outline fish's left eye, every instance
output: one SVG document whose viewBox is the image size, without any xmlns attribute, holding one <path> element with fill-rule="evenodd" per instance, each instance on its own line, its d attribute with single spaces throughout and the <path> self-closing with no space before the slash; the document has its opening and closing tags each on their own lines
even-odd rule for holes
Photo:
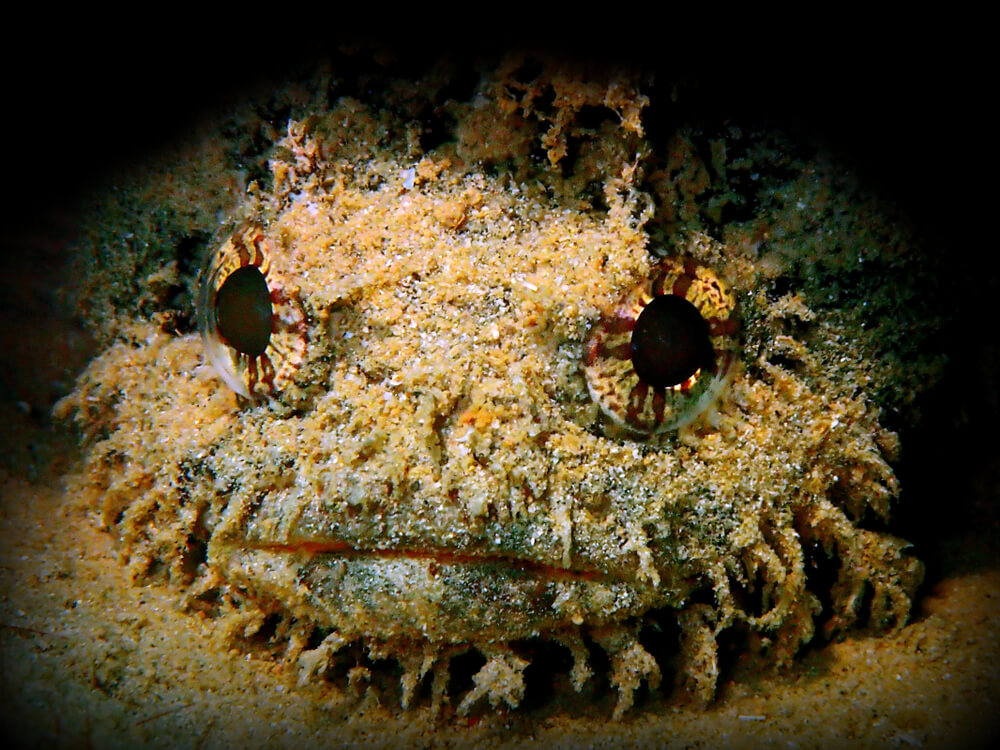
<svg viewBox="0 0 1000 750">
<path fill-rule="evenodd" d="M 247 399 L 276 396 L 287 386 L 302 362 L 308 342 L 305 315 L 293 292 L 274 267 L 262 230 L 252 225 L 237 231 L 209 257 L 201 275 L 198 299 L 199 327 L 207 356 L 218 373 L 231 389 Z"/>
<path fill-rule="evenodd" d="M 638 377 L 652 386 L 664 388 L 681 385 L 700 370 L 710 368 L 714 358 L 708 325 L 696 307 L 685 298 L 674 294 L 664 294 L 656 297 L 644 307 L 636 320 L 630 341 L 630 351 L 632 364 Z"/>
<path fill-rule="evenodd" d="M 585 343 L 584 369 L 590 394 L 605 415 L 639 439 L 682 427 L 695 419 L 715 402 L 726 385 L 736 355 L 738 326 L 735 310 L 735 299 L 724 282 L 709 268 L 687 258 L 669 258 L 658 264 L 647 278 L 623 296 L 613 309 L 594 324 Z"/>
</svg>

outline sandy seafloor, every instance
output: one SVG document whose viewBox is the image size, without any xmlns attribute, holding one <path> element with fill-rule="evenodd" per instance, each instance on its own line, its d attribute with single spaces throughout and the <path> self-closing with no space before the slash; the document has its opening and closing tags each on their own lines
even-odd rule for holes
<svg viewBox="0 0 1000 750">
<path fill-rule="evenodd" d="M 4 238 L 3 276 L 6 293 L 0 312 L 3 335 L 3 461 L 0 478 L 0 725 L 8 747 L 522 747 L 972 747 L 988 745 L 1000 724 L 1000 464 L 985 433 L 998 419 L 996 336 L 956 341 L 952 367 L 944 382 L 926 395 L 924 422 L 903 439 L 909 461 L 902 470 L 905 509 L 897 513 L 898 534 L 913 540 L 928 570 L 911 623 L 895 634 L 858 633 L 808 649 L 791 669 L 778 675 L 743 656 L 725 663 L 717 700 L 706 709 L 690 706 L 676 693 L 645 695 L 622 722 L 610 722 L 613 697 L 605 686 L 535 707 L 438 725 L 424 708 L 402 713 L 368 695 L 346 700 L 321 686 L 300 686 L 274 663 L 229 646 L 211 622 L 181 610 L 179 593 L 155 580 L 132 582 L 120 563 L 114 541 L 62 490 L 61 475 L 74 462 L 73 446 L 50 425 L 48 410 L 90 355 L 86 337 L 58 305 L 52 290 L 64 282 L 76 219 L 73 209 L 55 201 Z M 999 289 L 991 265 L 978 266 L 978 251 L 967 251 L 958 267 L 982 293 L 958 304 L 960 319 L 972 325 L 986 317 Z M 954 245 L 965 248 L 967 234 L 955 229 Z M 938 113 L 925 135 L 946 119 Z"/>
</svg>

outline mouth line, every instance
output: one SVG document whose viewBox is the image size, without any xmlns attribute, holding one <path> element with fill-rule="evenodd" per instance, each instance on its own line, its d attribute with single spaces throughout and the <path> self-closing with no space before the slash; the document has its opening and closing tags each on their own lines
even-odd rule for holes
<svg viewBox="0 0 1000 750">
<path fill-rule="evenodd" d="M 507 571 L 515 575 L 528 576 L 550 581 L 620 583 L 607 574 L 591 569 L 570 569 L 528 559 L 496 554 L 476 554 L 437 549 L 391 548 L 358 549 L 345 542 L 332 540 L 328 541 L 303 541 L 291 543 L 264 543 L 258 542 L 245 545 L 250 549 L 282 554 L 329 555 L 342 559 L 367 559 L 424 561 L 442 567 L 491 567 Z"/>
</svg>

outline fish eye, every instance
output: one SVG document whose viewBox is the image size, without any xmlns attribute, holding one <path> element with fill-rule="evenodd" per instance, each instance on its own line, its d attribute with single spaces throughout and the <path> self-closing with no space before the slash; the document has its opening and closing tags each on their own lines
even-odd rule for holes
<svg viewBox="0 0 1000 750">
<path fill-rule="evenodd" d="M 738 324 L 735 312 L 735 299 L 727 286 L 713 270 L 688 258 L 668 258 L 659 263 L 647 278 L 623 296 L 614 307 L 593 325 L 584 348 L 584 370 L 590 395 L 607 417 L 638 439 L 677 429 L 695 420 L 715 403 L 727 384 L 736 357 Z"/>
<path fill-rule="evenodd" d="M 288 386 L 303 360 L 307 344 L 305 315 L 294 292 L 273 265 L 270 250 L 260 227 L 249 225 L 238 230 L 208 258 L 199 282 L 198 307 L 198 323 L 207 357 L 219 375 L 232 390 L 247 399 L 277 396 Z"/>
<path fill-rule="evenodd" d="M 632 364 L 638 377 L 652 386 L 662 388 L 680 385 L 693 376 L 700 370 L 710 368 L 713 360 L 713 351 L 707 323 L 695 306 L 685 298 L 674 294 L 665 294 L 656 297 L 643 308 L 636 321 L 630 340 L 630 352 Z"/>
<path fill-rule="evenodd" d="M 216 293 L 215 308 L 217 329 L 224 341 L 241 353 L 253 358 L 261 357 L 265 352 L 271 337 L 273 310 L 265 277 L 255 265 L 246 265 L 230 273 Z"/>
</svg>

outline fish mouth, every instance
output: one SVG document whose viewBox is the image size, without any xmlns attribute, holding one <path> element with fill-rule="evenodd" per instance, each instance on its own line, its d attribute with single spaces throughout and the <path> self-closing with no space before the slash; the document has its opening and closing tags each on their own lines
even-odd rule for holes
<svg viewBox="0 0 1000 750">
<path fill-rule="evenodd" d="M 480 554 L 439 549 L 401 547 L 360 549 L 344 541 L 332 539 L 284 542 L 227 538 L 211 540 L 208 561 L 229 581 L 271 610 L 284 610 L 297 619 L 337 631 L 344 637 L 374 640 L 420 639 L 438 643 L 476 643 L 518 640 L 579 627 L 619 621 L 664 603 L 665 590 L 650 584 L 623 580 L 597 570 L 575 569 L 494 553 Z"/>
<path fill-rule="evenodd" d="M 460 552 L 446 549 L 420 548 L 357 548 L 346 541 L 334 540 L 321 541 L 309 540 L 292 543 L 249 543 L 245 546 L 250 549 L 308 557 L 318 555 L 326 555 L 346 560 L 366 558 L 385 561 L 400 560 L 422 561 L 433 567 L 481 566 L 495 570 L 508 570 L 512 573 L 542 580 L 565 581 L 589 581 L 611 583 L 615 580 L 613 576 L 595 569 L 579 568 L 568 568 L 531 559 L 495 553 Z"/>
</svg>

